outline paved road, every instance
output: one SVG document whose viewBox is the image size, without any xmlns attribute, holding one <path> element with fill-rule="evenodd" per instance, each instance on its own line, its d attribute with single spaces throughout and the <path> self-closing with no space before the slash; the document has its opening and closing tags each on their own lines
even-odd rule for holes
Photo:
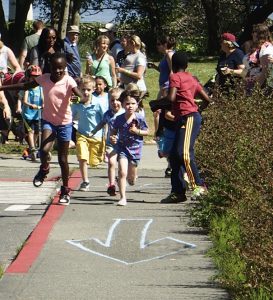
<svg viewBox="0 0 273 300">
<path fill-rule="evenodd" d="M 5 273 L 0 283 L 0 299 L 139 299 L 228 299 L 226 292 L 212 283 L 211 278 L 215 273 L 214 266 L 205 254 L 211 244 L 207 236 L 200 229 L 189 226 L 189 210 L 193 204 L 190 201 L 184 204 L 172 205 L 163 205 L 158 202 L 169 193 L 170 184 L 169 179 L 163 178 L 165 162 L 154 157 L 154 147 L 146 147 L 136 186 L 128 188 L 128 204 L 125 208 L 116 206 L 117 197 L 110 197 L 105 193 L 107 181 L 105 168 L 89 170 L 91 188 L 89 192 L 79 192 L 76 187 L 80 182 L 79 173 L 75 172 L 72 179 L 75 189 L 72 195 L 71 205 L 67 207 L 61 212 L 39 254 L 26 272 L 16 272 L 16 266 L 11 273 Z M 55 190 L 56 183 L 50 180 L 39 203 L 39 197 L 33 197 L 28 203 L 25 195 L 23 205 L 32 205 L 24 211 L 13 213 L 2 210 L 13 204 L 22 204 L 18 201 L 0 204 L 1 217 L 10 213 L 8 218 L 14 227 L 4 238 L 8 240 L 16 235 L 19 241 L 22 232 L 21 242 L 36 224 L 46 208 L 50 196 L 47 192 Z M 43 218 L 46 224 L 61 206 L 52 204 Z M 22 191 L 29 188 L 32 196 L 41 190 L 31 188 L 31 182 L 20 183 Z M 25 166 L 25 174 L 35 174 L 37 166 Z M 8 225 L 0 218 L 1 233 L 7 231 Z M 28 247 L 36 247 L 35 239 L 28 242 L 22 252 Z M 15 190 L 16 185 L 12 182 L 9 190 Z M 32 236 L 40 229 L 40 221 Z M 72 168 L 77 166 L 75 159 L 71 164 Z M 17 219 L 22 223 L 16 228 Z M 53 175 L 58 172 L 58 168 L 54 168 Z M 6 170 L 6 178 L 11 178 Z M 0 253 L 2 258 L 3 249 Z"/>
</svg>

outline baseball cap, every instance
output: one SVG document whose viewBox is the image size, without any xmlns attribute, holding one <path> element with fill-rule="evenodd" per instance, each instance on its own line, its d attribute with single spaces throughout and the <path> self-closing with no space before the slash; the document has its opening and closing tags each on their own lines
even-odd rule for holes
<svg viewBox="0 0 273 300">
<path fill-rule="evenodd" d="M 222 37 L 223 40 L 230 41 L 235 47 L 239 47 L 239 45 L 236 41 L 236 39 L 235 35 L 234 35 L 230 33 L 223 33 L 221 37 Z"/>
<path fill-rule="evenodd" d="M 110 23 L 106 23 L 104 28 L 99 28 L 99 31 L 103 33 L 111 31 L 116 32 L 117 30 L 116 26 L 114 25 L 116 24 Z"/>
<path fill-rule="evenodd" d="M 40 67 L 36 65 L 30 65 L 27 70 L 30 77 L 31 76 L 38 76 L 42 75 L 42 72 Z"/>
<path fill-rule="evenodd" d="M 80 33 L 79 28 L 77 25 L 72 25 L 68 27 L 67 33 L 78 33 L 79 34 Z"/>
</svg>

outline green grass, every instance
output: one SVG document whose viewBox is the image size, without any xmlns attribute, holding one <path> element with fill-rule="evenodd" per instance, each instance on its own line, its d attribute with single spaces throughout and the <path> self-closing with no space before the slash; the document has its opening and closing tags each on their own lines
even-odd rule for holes
<svg viewBox="0 0 273 300">
<path fill-rule="evenodd" d="M 4 273 L 4 270 L 2 266 L 0 264 L 0 279 L 1 279 Z"/>
</svg>

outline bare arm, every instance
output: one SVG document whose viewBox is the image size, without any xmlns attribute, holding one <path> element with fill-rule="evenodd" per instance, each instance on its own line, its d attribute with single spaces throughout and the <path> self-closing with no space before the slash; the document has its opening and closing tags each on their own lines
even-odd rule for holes
<svg viewBox="0 0 273 300">
<path fill-rule="evenodd" d="M 10 85 L 0 86 L 0 91 L 11 90 L 28 90 L 37 87 L 39 85 L 35 80 L 31 80 L 23 83 L 19 83 Z"/>
<path fill-rule="evenodd" d="M 7 53 L 8 55 L 8 59 L 11 65 L 15 72 L 17 72 L 22 71 L 22 70 L 12 50 L 10 49 L 9 48 Z"/>
<path fill-rule="evenodd" d="M 91 132 L 91 136 L 95 135 L 99 130 L 103 128 L 106 124 L 104 121 L 101 121 Z"/>
<path fill-rule="evenodd" d="M 115 61 L 113 57 L 111 56 L 109 56 L 109 63 L 110 71 L 112 79 L 112 87 L 116 87 L 117 85 L 117 77 L 115 67 Z"/>
<path fill-rule="evenodd" d="M 134 79 L 140 80 L 141 79 L 143 75 L 145 70 L 145 66 L 143 66 L 139 65 L 138 67 L 137 65 L 136 72 L 130 71 L 126 70 L 128 69 L 122 68 L 117 68 L 117 72 L 122 73 L 126 74 L 125 75 Z"/>
</svg>

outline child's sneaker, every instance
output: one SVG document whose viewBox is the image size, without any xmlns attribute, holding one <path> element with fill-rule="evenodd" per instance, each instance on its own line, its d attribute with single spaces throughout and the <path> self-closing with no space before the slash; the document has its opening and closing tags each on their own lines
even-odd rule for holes
<svg viewBox="0 0 273 300">
<path fill-rule="evenodd" d="M 70 194 L 70 188 L 62 186 L 61 187 L 61 192 L 58 203 L 61 205 L 66 205 L 66 206 L 70 204 L 70 197 L 69 192 Z"/>
<path fill-rule="evenodd" d="M 35 148 L 31 148 L 33 149 L 30 149 L 30 157 L 32 161 L 36 161 L 37 153 L 37 152 Z"/>
<path fill-rule="evenodd" d="M 191 199 L 193 200 L 197 200 L 200 197 L 204 195 L 208 194 L 208 190 L 206 186 L 204 185 L 202 186 L 196 186 L 193 190 L 191 195 Z"/>
<path fill-rule="evenodd" d="M 127 205 L 127 201 L 124 197 L 123 199 L 120 199 L 117 204 L 117 206 L 126 206 Z"/>
<path fill-rule="evenodd" d="M 79 189 L 81 191 L 85 191 L 83 192 L 89 191 L 90 185 L 90 183 L 88 182 L 82 182 Z"/>
<path fill-rule="evenodd" d="M 45 176 L 49 173 L 50 167 L 49 169 L 49 165 L 47 169 L 45 169 L 41 166 L 43 165 L 41 165 L 39 170 L 37 174 L 35 176 L 33 180 L 33 185 L 36 187 L 40 187 L 43 183 L 45 179 L 48 176 Z"/>
<path fill-rule="evenodd" d="M 166 204 L 171 203 L 169 204 L 173 203 L 176 203 L 183 202 L 187 201 L 186 195 L 184 194 L 180 194 L 172 192 L 172 193 L 165 198 L 161 200 L 161 203 Z"/>
<path fill-rule="evenodd" d="M 114 185 L 109 185 L 107 189 L 107 193 L 111 196 L 115 196 L 116 194 L 116 186 Z"/>
</svg>

